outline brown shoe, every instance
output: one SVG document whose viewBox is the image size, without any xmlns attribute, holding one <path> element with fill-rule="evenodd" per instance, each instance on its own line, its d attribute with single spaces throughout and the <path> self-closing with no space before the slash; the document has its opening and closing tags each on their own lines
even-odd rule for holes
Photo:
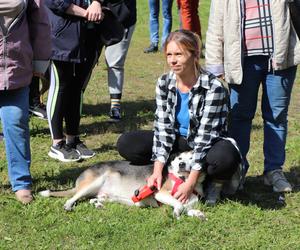
<svg viewBox="0 0 300 250">
<path fill-rule="evenodd" d="M 19 201 L 23 204 L 25 205 L 30 203 L 33 199 L 33 197 L 31 193 L 31 190 L 19 190 L 15 192 L 16 198 Z"/>
</svg>

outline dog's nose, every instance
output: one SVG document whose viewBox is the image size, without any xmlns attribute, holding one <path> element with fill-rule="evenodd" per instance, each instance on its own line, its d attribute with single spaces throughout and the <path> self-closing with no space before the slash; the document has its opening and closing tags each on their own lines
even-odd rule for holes
<svg viewBox="0 0 300 250">
<path fill-rule="evenodd" d="M 186 163 L 184 162 L 180 162 L 179 164 L 179 168 L 180 170 L 185 169 L 186 165 Z"/>
</svg>

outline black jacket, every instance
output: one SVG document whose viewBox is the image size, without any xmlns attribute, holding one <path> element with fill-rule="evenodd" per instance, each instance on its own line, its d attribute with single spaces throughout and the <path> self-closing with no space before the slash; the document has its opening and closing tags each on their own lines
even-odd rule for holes
<svg viewBox="0 0 300 250">
<path fill-rule="evenodd" d="M 52 54 L 51 58 L 55 60 L 71 62 L 79 63 L 84 61 L 86 56 L 86 49 L 83 42 L 86 36 L 86 23 L 84 19 L 71 15 L 65 13 L 68 8 L 72 3 L 81 7 L 86 8 L 89 6 L 82 6 L 83 1 L 79 0 L 44 0 L 47 7 L 47 10 L 51 25 L 52 50 Z"/>
</svg>

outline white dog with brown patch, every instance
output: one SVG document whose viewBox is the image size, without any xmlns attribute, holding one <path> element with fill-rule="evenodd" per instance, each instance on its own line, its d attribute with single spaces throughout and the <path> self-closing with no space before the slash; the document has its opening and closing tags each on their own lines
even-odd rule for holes
<svg viewBox="0 0 300 250">
<path fill-rule="evenodd" d="M 174 158 L 168 168 L 168 173 L 163 175 L 165 180 L 160 190 L 156 190 L 150 195 L 141 200 L 134 202 L 132 198 L 139 188 L 145 185 L 145 180 L 152 174 L 153 164 L 140 166 L 133 165 L 126 161 L 112 161 L 98 164 L 87 169 L 77 178 L 75 188 L 64 191 L 52 191 L 48 190 L 42 191 L 39 194 L 45 197 L 55 196 L 56 197 L 64 197 L 73 195 L 64 205 L 65 210 L 72 210 L 77 200 L 89 197 L 94 197 L 89 201 L 97 207 L 102 207 L 105 201 L 122 203 L 128 205 L 135 205 L 141 207 L 151 206 L 158 207 L 160 203 L 172 206 L 174 208 L 173 212 L 174 216 L 178 218 L 183 212 L 190 216 L 194 216 L 205 220 L 204 214 L 200 211 L 192 208 L 198 203 L 200 197 L 204 197 L 202 185 L 205 177 L 204 174 L 199 177 L 197 184 L 187 203 L 183 204 L 171 195 L 177 191 L 175 189 L 187 178 L 191 170 L 192 152 L 184 152 Z"/>
</svg>

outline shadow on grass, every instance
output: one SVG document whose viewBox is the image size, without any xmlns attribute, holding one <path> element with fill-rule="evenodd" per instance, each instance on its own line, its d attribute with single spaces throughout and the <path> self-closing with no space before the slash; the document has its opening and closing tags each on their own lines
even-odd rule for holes
<svg viewBox="0 0 300 250">
<path fill-rule="evenodd" d="M 285 198 L 285 193 L 277 193 L 273 192 L 272 187 L 264 185 L 263 175 L 258 176 L 247 176 L 246 179 L 243 190 L 239 191 L 233 196 L 228 198 L 241 203 L 245 205 L 256 205 L 262 209 L 269 210 L 280 209 L 286 207 Z M 286 172 L 285 175 L 293 187 L 293 192 L 300 192 L 300 166 L 295 166 L 290 169 L 290 172 Z"/>
<path fill-rule="evenodd" d="M 97 123 L 93 123 L 88 125 L 83 125 L 82 128 L 90 133 L 104 133 L 109 131 L 112 132 L 122 132 L 132 130 L 136 130 L 141 128 L 141 126 L 146 125 L 154 120 L 155 102 L 154 100 L 138 100 L 140 101 L 128 102 L 122 102 L 122 118 L 120 122 L 116 123 L 109 123 L 108 113 L 110 109 L 110 104 L 105 103 L 94 105 L 87 104 L 83 105 L 83 114 L 95 116 L 100 115 L 107 115 L 107 121 Z"/>
<path fill-rule="evenodd" d="M 102 118 L 98 121 L 80 125 L 80 129 L 81 133 L 87 133 L 88 135 L 92 135 L 103 134 L 108 132 L 117 133 L 121 133 L 125 131 L 137 130 L 141 128 L 141 127 L 150 123 L 154 120 L 155 102 L 154 100 L 138 100 L 140 101 L 126 102 L 122 102 L 122 117 L 121 121 L 117 123 L 113 123 L 109 122 L 108 113 L 110 109 L 110 104 L 106 103 L 102 103 L 94 105 L 88 104 L 83 104 L 83 116 L 91 116 L 95 117 L 101 115 L 106 115 L 107 119 L 103 120 Z M 49 135 L 49 128 L 44 126 L 46 124 L 41 125 L 38 123 L 33 123 L 32 127 L 30 132 L 32 137 L 44 135 Z"/>
</svg>

